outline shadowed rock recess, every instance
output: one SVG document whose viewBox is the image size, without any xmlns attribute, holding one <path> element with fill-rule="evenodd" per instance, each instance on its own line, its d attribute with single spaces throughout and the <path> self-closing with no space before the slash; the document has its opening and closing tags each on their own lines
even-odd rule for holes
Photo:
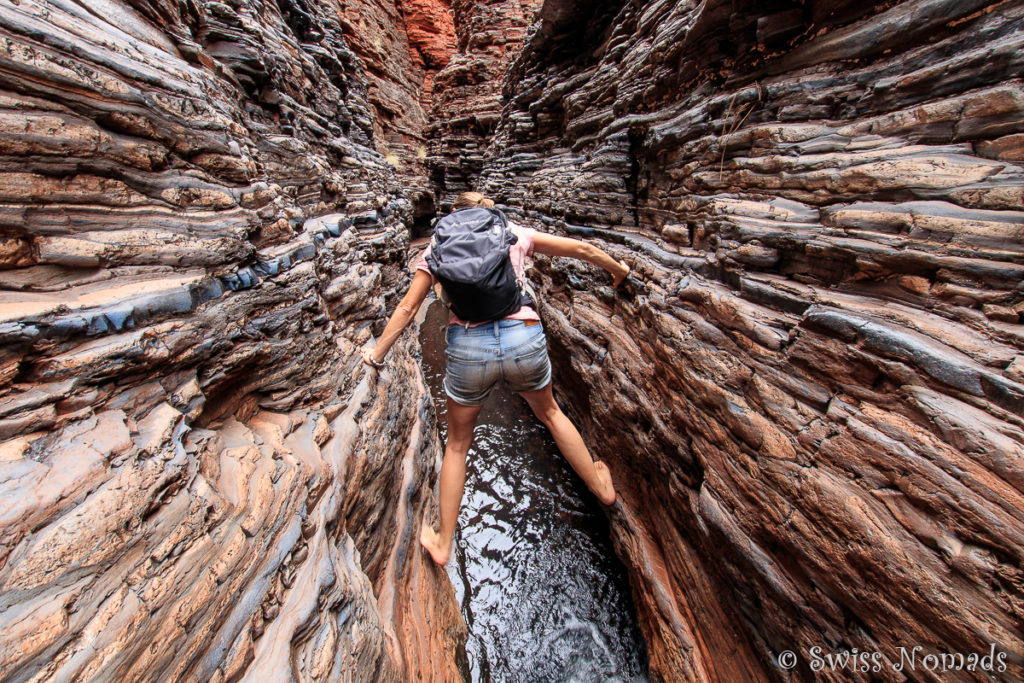
<svg viewBox="0 0 1024 683">
<path fill-rule="evenodd" d="M 416 334 L 407 332 L 378 376 L 358 363 L 408 282 L 409 235 L 463 188 L 488 191 L 525 224 L 593 241 L 633 265 L 635 277 L 616 294 L 606 275 L 580 262 L 535 259 L 561 400 L 615 476 L 622 502 L 610 513 L 615 546 L 628 568 L 655 679 L 670 681 L 859 680 L 985 680 L 986 671 L 894 670 L 903 648 L 929 653 L 1008 653 L 1000 680 L 1024 678 L 1024 133 L 1024 2 L 962 0 L 633 2 L 566 0 L 277 0 L 0 0 L 0 680 L 455 681 L 465 628 L 447 578 L 419 550 L 416 531 L 428 512 L 439 453 L 435 416 L 417 360 Z M 880 653 L 879 672 L 811 671 L 812 649 Z M 784 649 L 799 655 L 792 671 L 775 663 Z"/>
</svg>

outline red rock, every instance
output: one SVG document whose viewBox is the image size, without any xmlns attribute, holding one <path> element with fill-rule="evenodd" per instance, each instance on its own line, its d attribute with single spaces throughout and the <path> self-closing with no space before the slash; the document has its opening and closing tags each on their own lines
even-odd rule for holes
<svg viewBox="0 0 1024 683">
<path fill-rule="evenodd" d="M 994 320 L 1013 323 L 1019 322 L 1019 315 L 1017 311 L 1011 308 L 994 304 L 983 304 L 982 309 L 986 316 Z"/>
<path fill-rule="evenodd" d="M 1019 678 L 1023 644 L 1015 626 L 1022 592 L 1014 578 L 1024 528 L 1019 514 L 1021 478 L 1012 465 L 1023 444 L 1024 384 L 1016 367 L 1024 339 L 1010 319 L 1021 304 L 1023 199 L 1014 157 L 1024 101 L 1011 64 L 1021 49 L 1022 9 L 992 2 L 917 4 L 903 1 L 876 7 L 836 2 L 807 12 L 769 12 L 717 2 L 602 6 L 550 1 L 506 81 L 504 107 L 480 173 L 464 181 L 503 200 L 517 217 L 543 229 L 589 237 L 644 276 L 614 296 L 600 295 L 608 275 L 544 258 L 537 269 L 560 397 L 619 485 L 622 510 L 613 513 L 613 536 L 631 574 L 654 677 L 670 680 L 762 681 L 778 675 L 777 654 L 788 649 L 799 654 L 794 679 L 811 678 L 809 649 L 879 651 L 886 671 L 899 661 L 898 648 L 913 643 L 933 652 L 988 652 L 992 642 L 1010 655 L 1006 676 Z M 691 225 L 692 248 L 681 250 L 669 225 Z"/>
<path fill-rule="evenodd" d="M 989 141 L 982 141 L 976 144 L 975 147 L 979 154 L 992 158 L 1009 161 L 1024 161 L 1024 134 L 1012 134 L 1004 137 Z"/>
<path fill-rule="evenodd" d="M 456 652 L 465 634 L 452 586 L 420 552 L 417 531 L 427 516 L 439 444 L 410 336 L 395 349 L 380 380 L 360 364 L 359 355 L 404 283 L 413 193 L 378 152 L 402 134 L 422 142 L 422 57 L 409 43 L 401 13 L 373 5 L 390 23 L 382 33 L 401 54 L 363 63 L 348 44 L 341 5 L 281 3 L 107 4 L 100 13 L 65 4 L 22 4 L 0 10 L 9 92 L 0 98 L 1 193 L 5 204 L 0 251 L 0 593 L 0 668 L 5 676 L 55 679 L 265 680 L 456 680 Z M 446 30 L 450 38 L 420 44 L 435 70 L 454 46 L 439 6 L 410 6 L 420 31 Z M 405 401 L 391 401 L 389 382 L 406 387 Z M 332 223 L 305 220 L 313 214 L 336 214 Z M 392 459 L 395 442 L 414 445 Z"/>
<path fill-rule="evenodd" d="M 439 0 L 401 0 L 400 4 L 410 44 L 422 57 L 423 65 L 431 72 L 444 68 L 456 50 L 455 31 L 453 16 L 448 4 Z M 423 96 L 428 98 L 432 90 L 423 87 Z"/>
<path fill-rule="evenodd" d="M 898 280 L 901 287 L 911 292 L 923 295 L 928 293 L 931 285 L 930 281 L 926 278 L 918 276 L 901 276 Z"/>
<path fill-rule="evenodd" d="M 540 0 L 489 0 L 482 2 L 456 0 L 453 4 L 458 51 L 434 79 L 427 160 L 439 205 L 448 206 L 460 192 L 472 189 L 473 181 L 482 168 L 485 153 L 501 111 L 501 88 L 506 71 L 517 54 L 528 28 L 541 4 Z"/>
<path fill-rule="evenodd" d="M 1024 382 L 1024 357 L 1018 356 L 1005 369 L 1008 376 L 1019 382 Z"/>
</svg>

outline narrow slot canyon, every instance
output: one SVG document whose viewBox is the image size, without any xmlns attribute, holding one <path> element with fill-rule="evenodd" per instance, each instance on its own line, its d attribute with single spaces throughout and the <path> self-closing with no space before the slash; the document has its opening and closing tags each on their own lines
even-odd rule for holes
<svg viewBox="0 0 1024 683">
<path fill-rule="evenodd" d="M 489 397 L 479 418 L 475 442 L 468 455 L 466 487 L 452 561 L 447 570 L 468 627 L 466 677 L 472 681 L 612 680 L 626 682 L 648 681 L 643 640 L 638 628 L 626 573 L 611 545 L 608 522 L 597 501 L 561 457 L 553 439 L 524 402 L 506 389 L 496 388 Z M 444 420 L 446 409 L 442 384 L 445 370 L 443 326 L 448 323 L 448 310 L 435 298 L 425 309 L 420 332 L 424 369 L 442 425 L 441 438 L 447 438 Z"/>
<path fill-rule="evenodd" d="M 0 0 L 0 681 L 634 681 L 1012 681 L 1024 679 L 1024 10 L 1021 0 L 715 0 L 671 2 L 660 0 Z M 422 524 L 434 524 L 444 440 L 442 308 L 425 305 L 376 371 L 361 362 L 403 297 L 434 221 L 466 190 L 486 193 L 515 224 L 593 244 L 632 267 L 621 287 L 589 262 L 534 254 L 527 276 L 537 292 L 559 403 L 612 474 L 620 500 L 604 510 L 575 477 L 523 403 L 504 392 L 492 398 L 477 433 L 452 561 L 438 568 L 418 542 Z"/>
</svg>

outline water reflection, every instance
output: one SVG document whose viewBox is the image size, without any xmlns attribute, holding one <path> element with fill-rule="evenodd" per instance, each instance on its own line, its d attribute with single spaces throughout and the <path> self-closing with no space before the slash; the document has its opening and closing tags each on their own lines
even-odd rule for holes
<svg viewBox="0 0 1024 683">
<path fill-rule="evenodd" d="M 473 682 L 647 681 L 646 655 L 630 599 L 625 570 L 617 559 L 608 538 L 608 525 L 597 500 L 589 493 L 561 457 L 547 430 L 533 417 L 524 401 L 504 389 L 496 389 L 483 409 L 468 460 L 467 481 L 452 558 L 448 569 L 470 631 L 467 650 Z M 436 301 L 429 307 L 422 331 L 424 366 L 444 431 L 444 396 L 441 384 L 444 370 L 443 325 L 448 315 Z"/>
</svg>

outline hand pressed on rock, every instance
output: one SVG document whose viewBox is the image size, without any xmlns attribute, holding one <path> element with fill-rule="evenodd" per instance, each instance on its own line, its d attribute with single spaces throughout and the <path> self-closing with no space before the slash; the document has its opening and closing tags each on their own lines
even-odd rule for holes
<svg viewBox="0 0 1024 683">
<path fill-rule="evenodd" d="M 375 359 L 373 359 L 373 350 L 364 349 L 361 353 L 362 359 L 365 364 L 375 369 L 379 369 L 379 363 L 375 362 Z"/>
<path fill-rule="evenodd" d="M 628 276 L 631 271 L 630 266 L 623 261 L 620 260 L 618 263 L 624 268 L 624 272 L 618 275 L 613 278 L 613 287 L 618 287 Z"/>
</svg>

